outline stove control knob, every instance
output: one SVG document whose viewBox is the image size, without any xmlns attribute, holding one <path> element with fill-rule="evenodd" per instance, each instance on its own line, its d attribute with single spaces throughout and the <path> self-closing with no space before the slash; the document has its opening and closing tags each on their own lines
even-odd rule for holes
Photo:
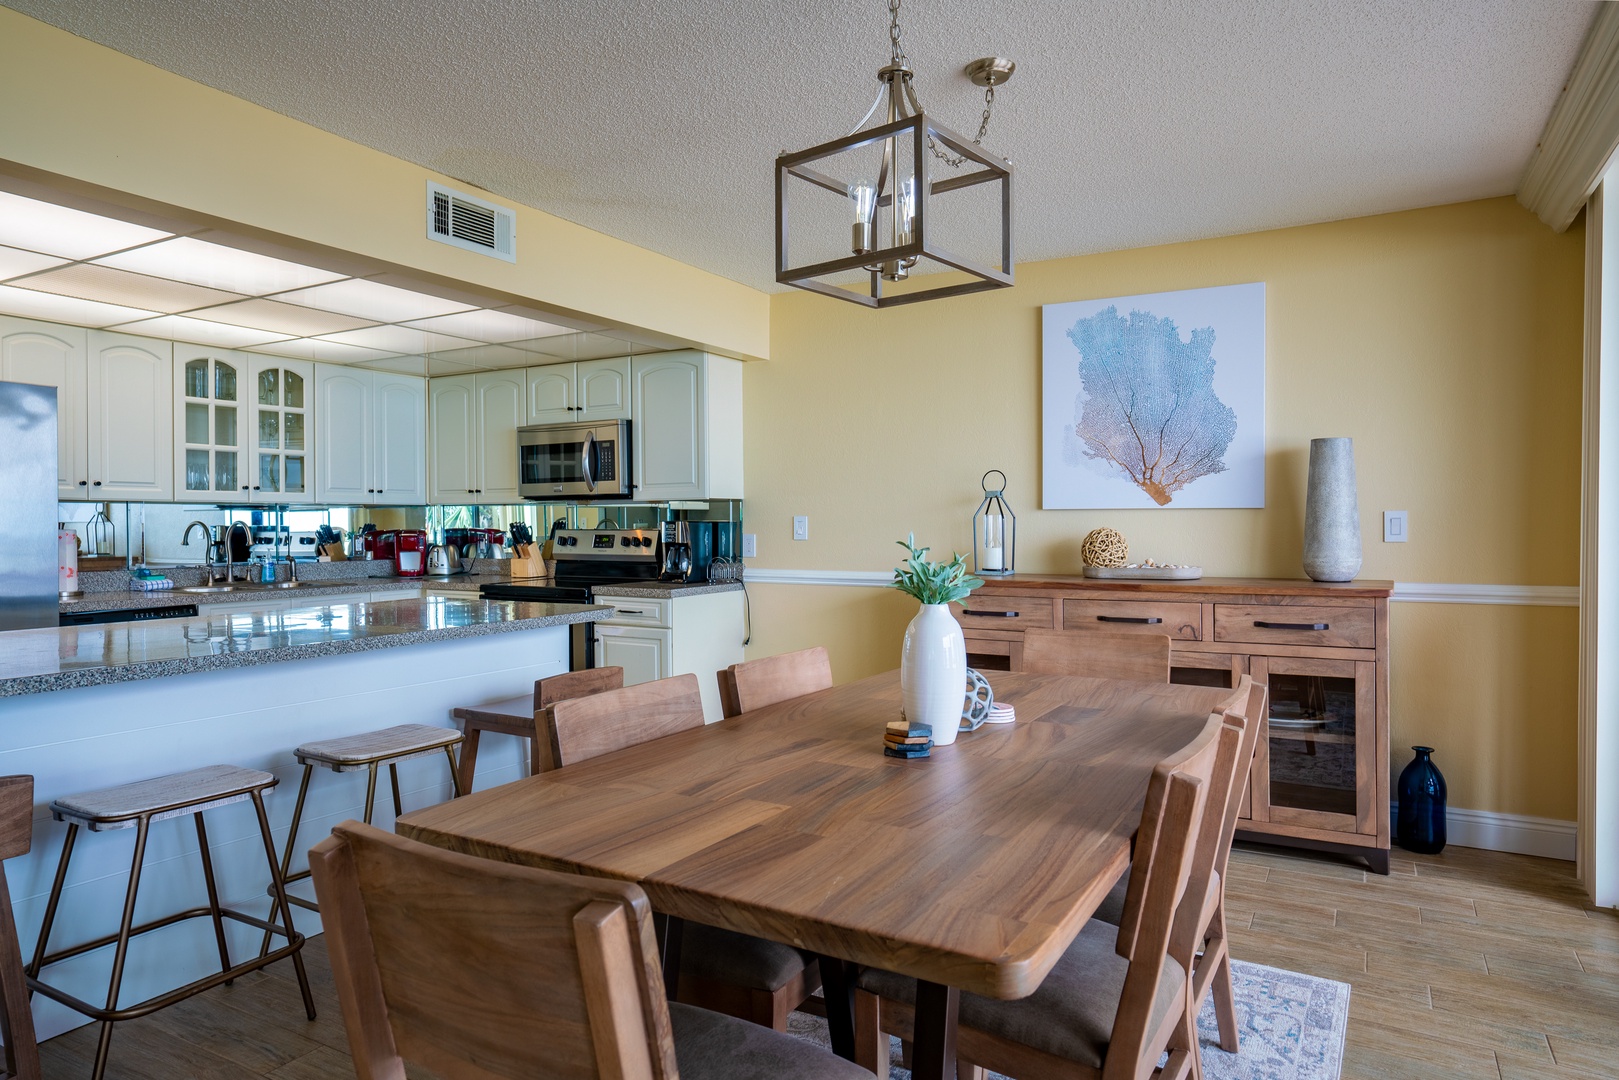
<svg viewBox="0 0 1619 1080">
<path fill-rule="evenodd" d="M 630 546 L 631 542 L 631 538 L 626 536 L 625 537 L 621 537 L 620 542 L 621 546 L 626 547 Z"/>
</svg>

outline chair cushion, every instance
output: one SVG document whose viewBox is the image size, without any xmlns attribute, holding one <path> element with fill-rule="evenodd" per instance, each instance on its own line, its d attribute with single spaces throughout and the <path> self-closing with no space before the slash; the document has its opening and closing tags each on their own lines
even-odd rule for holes
<svg viewBox="0 0 1619 1080">
<path fill-rule="evenodd" d="M 678 1067 L 682 1080 L 872 1080 L 871 1073 L 811 1042 L 752 1023 L 696 1007 L 673 1002 L 668 1003 Z"/>
<path fill-rule="evenodd" d="M 680 959 L 681 974 L 738 987 L 774 993 L 806 968 L 811 961 L 797 949 L 777 942 L 703 924 L 686 922 L 682 933 Z"/>
<path fill-rule="evenodd" d="M 1034 993 L 1020 1000 L 1006 1001 L 965 994 L 960 995 L 959 1024 L 1100 1070 L 1105 1059 L 1129 963 L 1116 954 L 1117 927 L 1091 919 Z M 914 1004 L 915 979 L 872 969 L 861 974 L 859 987 L 888 999 Z M 1181 1003 L 1186 977 L 1184 970 L 1172 960 L 1166 960 L 1156 996 L 1152 1022 L 1154 1026 Z"/>
</svg>

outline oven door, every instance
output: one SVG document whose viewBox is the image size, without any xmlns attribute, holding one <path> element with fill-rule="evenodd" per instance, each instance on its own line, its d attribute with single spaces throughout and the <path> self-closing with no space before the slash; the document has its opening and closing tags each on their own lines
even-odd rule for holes
<svg viewBox="0 0 1619 1080">
<path fill-rule="evenodd" d="M 534 426 L 517 429 L 517 451 L 519 459 L 519 494 L 526 499 L 544 500 L 560 498 L 578 500 L 629 497 L 629 424 L 623 420 L 614 422 Z"/>
</svg>

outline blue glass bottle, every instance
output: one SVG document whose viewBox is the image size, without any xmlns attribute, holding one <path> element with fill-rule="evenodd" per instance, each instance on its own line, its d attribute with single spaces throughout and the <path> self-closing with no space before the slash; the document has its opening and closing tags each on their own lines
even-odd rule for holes
<svg viewBox="0 0 1619 1080">
<path fill-rule="evenodd" d="M 1396 839 L 1401 847 L 1416 853 L 1437 854 L 1446 846 L 1446 783 L 1442 774 L 1430 759 L 1433 747 L 1413 746 L 1416 756 L 1405 768 L 1399 778 L 1397 792 L 1398 801 Z"/>
</svg>

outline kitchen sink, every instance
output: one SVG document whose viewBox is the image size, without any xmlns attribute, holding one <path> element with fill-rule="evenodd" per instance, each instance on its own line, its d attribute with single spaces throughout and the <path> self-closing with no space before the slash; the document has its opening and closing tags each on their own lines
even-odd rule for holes
<svg viewBox="0 0 1619 1080">
<path fill-rule="evenodd" d="M 179 587 L 173 591 L 198 594 L 205 594 L 222 593 L 238 591 L 242 586 L 229 584 L 215 584 L 213 585 L 203 585 Z"/>
</svg>

